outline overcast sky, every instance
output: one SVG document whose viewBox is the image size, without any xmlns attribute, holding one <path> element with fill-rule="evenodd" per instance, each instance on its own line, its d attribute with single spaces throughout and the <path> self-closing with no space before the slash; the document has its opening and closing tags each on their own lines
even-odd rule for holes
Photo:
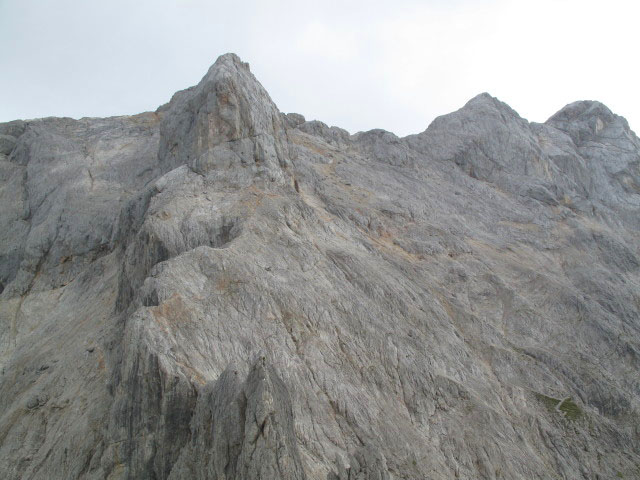
<svg viewBox="0 0 640 480">
<path fill-rule="evenodd" d="M 532 121 L 543 121 L 566 104 L 579 99 L 597 99 L 627 118 L 637 133 L 640 128 L 640 2 L 634 0 L 436 1 L 306 1 L 103 0 L 0 0 L 0 121 L 48 116 L 108 116 L 154 110 L 178 90 L 197 83 L 220 53 L 235 52 L 246 62 L 283 112 L 294 112 L 354 131 L 383 128 L 400 135 L 422 132 L 436 116 L 456 110 L 478 93 L 486 91 L 511 105 L 520 115 Z"/>
</svg>

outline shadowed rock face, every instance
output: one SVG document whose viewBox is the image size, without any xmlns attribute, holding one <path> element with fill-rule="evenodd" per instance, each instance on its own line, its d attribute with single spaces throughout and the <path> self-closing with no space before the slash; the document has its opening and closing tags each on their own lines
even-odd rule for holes
<svg viewBox="0 0 640 480">
<path fill-rule="evenodd" d="M 424 132 L 401 139 L 383 129 L 355 134 L 292 114 L 282 115 L 244 63 L 233 54 L 221 56 L 198 85 L 180 92 L 154 113 L 103 119 L 52 118 L 0 124 L 0 456 L 0 479 L 307 479 L 311 480 L 637 478 L 640 466 L 640 142 L 625 120 L 595 101 L 571 103 L 542 124 L 529 123 L 501 101 L 482 93 L 456 112 L 437 118 Z"/>
</svg>

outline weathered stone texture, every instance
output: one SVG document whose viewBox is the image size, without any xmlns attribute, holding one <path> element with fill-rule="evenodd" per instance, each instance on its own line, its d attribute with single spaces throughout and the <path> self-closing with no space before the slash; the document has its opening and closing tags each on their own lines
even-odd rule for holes
<svg viewBox="0 0 640 480">
<path fill-rule="evenodd" d="M 624 119 L 596 101 L 569 104 L 543 124 L 530 123 L 497 99 L 482 93 L 456 112 L 438 118 L 423 132 L 403 139 L 381 129 L 353 134 L 295 114 L 282 114 L 237 55 L 222 55 L 198 85 L 178 93 L 154 113 L 102 119 L 49 118 L 0 124 L 0 447 L 0 479 L 222 479 L 226 480 L 557 479 L 638 478 L 640 467 L 640 142 Z"/>
</svg>

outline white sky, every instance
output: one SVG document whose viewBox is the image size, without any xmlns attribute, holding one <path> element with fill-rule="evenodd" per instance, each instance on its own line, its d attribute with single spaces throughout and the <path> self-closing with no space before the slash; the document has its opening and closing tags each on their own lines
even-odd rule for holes
<svg viewBox="0 0 640 480">
<path fill-rule="evenodd" d="M 219 55 L 232 50 L 247 62 L 283 112 L 294 112 L 354 131 L 383 128 L 400 135 L 422 132 L 436 116 L 454 111 L 478 93 L 486 91 L 508 103 L 526 119 L 541 122 L 568 103 L 582 99 L 598 99 L 626 118 L 637 133 L 640 127 L 640 0 L 546 0 L 524 1 L 487 0 L 383 1 L 317 1 L 89 0 L 0 0 L 0 121 L 47 116 L 108 116 L 154 110 L 178 90 L 196 84 Z"/>
</svg>

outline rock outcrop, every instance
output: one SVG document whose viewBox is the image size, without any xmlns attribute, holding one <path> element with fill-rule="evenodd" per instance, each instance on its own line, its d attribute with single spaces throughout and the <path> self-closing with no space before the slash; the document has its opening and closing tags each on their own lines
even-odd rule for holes
<svg viewBox="0 0 640 480">
<path fill-rule="evenodd" d="M 497 99 L 483 93 L 455 112 L 438 118 L 422 133 L 402 138 L 380 129 L 356 134 L 293 114 L 281 114 L 244 62 L 231 53 L 220 57 L 198 85 L 178 93 L 156 112 L 114 118 L 49 118 L 0 124 L 0 439 L 0 477 L 10 479 L 274 479 L 309 480 L 638 478 L 640 467 L 640 142 L 625 120 L 600 103 L 584 101 L 567 105 L 543 124 L 530 123 Z"/>
</svg>

